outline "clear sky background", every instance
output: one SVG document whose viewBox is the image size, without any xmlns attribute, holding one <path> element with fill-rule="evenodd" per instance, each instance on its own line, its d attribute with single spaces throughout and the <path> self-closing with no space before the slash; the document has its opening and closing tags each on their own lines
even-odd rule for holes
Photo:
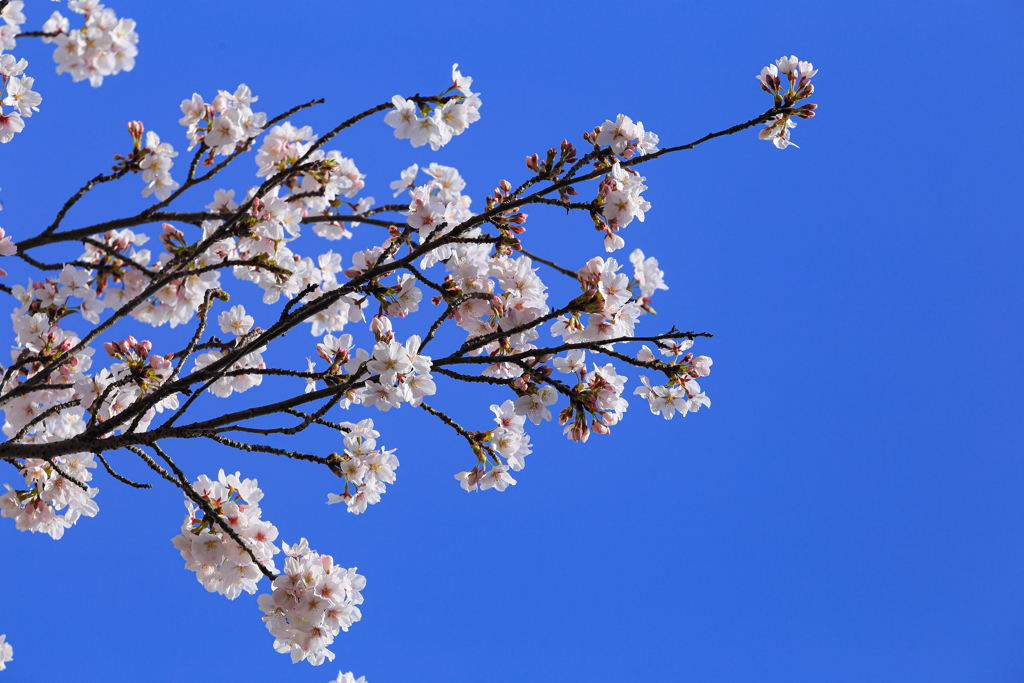
<svg viewBox="0 0 1024 683">
<path fill-rule="evenodd" d="M 794 130 L 799 149 L 777 150 L 750 131 L 644 165 L 652 211 L 623 231 L 628 246 L 658 257 L 669 285 L 639 329 L 650 334 L 672 325 L 716 334 L 693 349 L 716 361 L 705 387 L 713 408 L 667 423 L 637 399 L 612 435 L 574 446 L 554 423 L 528 429 L 536 447 L 510 491 L 466 494 L 451 476 L 474 462 L 462 439 L 418 410 L 359 410 L 352 418 L 371 416 L 401 461 L 397 482 L 378 505 L 357 517 L 323 503 L 339 481 L 315 467 L 188 442 L 168 446 L 191 477 L 223 468 L 260 479 L 264 514 L 290 543 L 301 538 L 368 577 L 362 621 L 335 641 L 336 662 L 315 670 L 274 652 L 252 595 L 231 602 L 203 590 L 171 544 L 183 516 L 182 494 L 156 481 L 153 491 L 129 490 L 98 471 L 100 516 L 80 521 L 60 542 L 0 526 L 0 629 L 16 649 L 4 681 L 223 680 L 328 681 L 342 667 L 377 683 L 405 681 L 1018 681 L 1024 679 L 1024 515 L 1022 511 L 1022 139 L 1024 7 L 1014 2 L 696 3 L 157 2 L 117 0 L 110 6 L 139 23 L 138 66 L 95 89 L 54 73 L 50 47 L 25 39 L 17 47 L 45 100 L 22 134 L 0 149 L 1 224 L 16 240 L 38 233 L 70 194 L 130 147 L 124 122 L 137 118 L 184 152 L 179 102 L 248 83 L 269 115 L 321 95 L 328 102 L 293 119 L 322 133 L 352 114 L 401 94 L 440 92 L 457 61 L 483 96 L 482 120 L 438 153 L 395 140 L 378 115 L 329 145 L 354 158 L 379 204 L 406 165 L 435 161 L 460 168 L 477 209 L 499 178 L 525 179 L 524 158 L 625 112 L 673 145 L 754 117 L 772 104 L 753 76 L 785 52 L 813 62 L 819 116 Z M 586 216 L 534 210 L 524 239 L 528 248 L 574 268 L 603 249 Z M 135 213 L 146 205 L 139 176 L 99 190 L 70 212 L 67 229 Z M 465 391 L 445 382 L 434 401 L 472 429 L 486 429 L 500 391 Z M 300 332 L 270 354 L 270 361 L 299 368 L 314 349 L 315 338 Z M 295 448 L 327 453 L 340 447 L 328 434 L 296 436 Z M 243 190 L 256 181 L 250 157 L 219 185 Z M 346 256 L 381 236 L 364 225 L 353 242 L 329 244 Z M 27 30 L 36 29 L 57 4 L 29 0 Z M 112 455 L 125 475 L 154 480 L 127 455 Z M 192 211 L 211 201 L 212 186 L 179 204 Z M 149 335 L 168 345 L 186 332 L 163 329 Z M 571 291 L 545 271 L 555 302 Z M 246 404 L 208 399 L 205 414 Z M 251 289 L 238 298 L 269 320 Z"/>
</svg>

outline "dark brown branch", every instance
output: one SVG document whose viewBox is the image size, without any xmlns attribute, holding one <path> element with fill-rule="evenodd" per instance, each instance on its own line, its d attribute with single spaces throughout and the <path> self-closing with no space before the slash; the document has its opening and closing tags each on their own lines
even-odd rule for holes
<svg viewBox="0 0 1024 683">
<path fill-rule="evenodd" d="M 302 219 L 301 223 L 307 224 L 311 223 L 332 222 L 352 222 L 352 221 L 374 225 L 382 227 L 389 227 L 396 224 L 395 221 L 386 221 L 367 218 L 362 218 L 358 216 L 345 216 L 323 215 L 321 216 L 309 216 Z"/>
<path fill-rule="evenodd" d="M 419 407 L 429 413 L 437 417 L 443 422 L 465 438 L 472 444 L 479 445 L 479 441 L 475 438 L 477 435 L 468 431 L 443 412 L 432 407 L 428 403 L 422 402 Z"/>
<path fill-rule="evenodd" d="M 420 345 L 420 352 L 434 337 L 437 331 L 446 319 L 448 319 L 458 306 L 472 299 L 480 299 L 489 301 L 494 297 L 493 293 L 475 292 L 464 296 L 448 304 L 444 313 L 436 319 L 429 329 L 428 333 Z"/>
<path fill-rule="evenodd" d="M 517 326 L 505 331 L 499 331 L 485 335 L 469 338 L 456 353 L 460 355 L 485 346 L 491 342 L 526 331 L 574 310 L 577 306 L 573 301 L 564 307 L 550 312 L 532 321 Z"/>
<path fill-rule="evenodd" d="M 215 434 L 204 434 L 203 436 L 216 442 L 246 452 L 259 452 L 272 454 L 322 464 L 329 464 L 328 458 L 273 447 L 264 445 L 241 442 L 237 441 Z"/>
<path fill-rule="evenodd" d="M 120 178 L 130 171 L 137 168 L 137 164 L 131 162 L 126 164 L 123 168 L 110 174 L 99 174 L 87 183 L 68 199 L 59 211 L 55 219 L 40 235 L 41 237 L 51 235 L 57 228 L 70 208 L 76 203 L 89 191 L 96 185 L 112 181 Z M 29 35 L 23 32 L 22 36 Z"/>
<path fill-rule="evenodd" d="M 655 342 L 659 340 L 702 337 L 707 338 L 713 337 L 711 333 L 679 332 L 671 332 L 655 337 L 620 337 L 596 341 L 565 344 L 555 347 L 541 348 L 503 356 L 482 356 L 466 357 L 457 353 L 442 359 L 434 360 L 431 365 L 436 366 L 456 364 L 484 363 L 489 364 L 496 363 L 511 362 L 528 358 L 539 358 L 549 355 L 555 355 L 563 351 L 578 349 L 592 350 L 598 353 L 604 353 L 602 346 L 615 343 L 645 341 Z"/>
<path fill-rule="evenodd" d="M 516 249 L 526 256 L 533 260 L 548 266 L 578 281 L 578 277 L 577 273 L 562 267 L 551 261 L 535 255 L 520 247 Z"/>
<path fill-rule="evenodd" d="M 151 489 L 152 485 L 147 483 L 146 484 L 135 482 L 121 475 L 114 471 L 104 458 L 101 453 L 97 452 L 96 455 L 108 473 L 117 480 L 136 489 Z"/>
</svg>

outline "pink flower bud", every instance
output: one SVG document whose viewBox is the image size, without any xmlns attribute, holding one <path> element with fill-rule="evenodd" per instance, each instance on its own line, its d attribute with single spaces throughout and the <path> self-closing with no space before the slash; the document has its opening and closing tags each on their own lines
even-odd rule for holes
<svg viewBox="0 0 1024 683">
<path fill-rule="evenodd" d="M 104 342 L 103 347 L 110 357 L 115 357 L 120 351 L 118 344 L 114 342 Z"/>
<path fill-rule="evenodd" d="M 694 369 L 700 377 L 707 377 L 710 373 L 710 367 L 713 362 L 711 358 L 706 356 L 699 356 L 694 359 L 692 364 Z"/>
<path fill-rule="evenodd" d="M 384 341 L 389 342 L 393 340 L 394 336 L 392 330 L 392 326 L 389 318 L 382 314 L 378 314 L 371 319 L 370 328 L 378 341 Z"/>
<path fill-rule="evenodd" d="M 144 359 L 148 356 L 152 348 L 152 344 L 149 340 L 145 340 L 136 344 L 136 348 L 141 358 Z"/>
</svg>

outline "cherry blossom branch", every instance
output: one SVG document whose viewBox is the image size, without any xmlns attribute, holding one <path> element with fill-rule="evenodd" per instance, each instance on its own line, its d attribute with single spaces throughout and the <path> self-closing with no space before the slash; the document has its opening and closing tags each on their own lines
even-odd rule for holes
<svg viewBox="0 0 1024 683">
<path fill-rule="evenodd" d="M 683 332 L 671 331 L 665 334 L 648 337 L 619 337 L 593 341 L 563 344 L 556 347 L 540 348 L 503 356 L 475 356 L 469 357 L 462 355 L 461 351 L 447 357 L 433 361 L 433 367 L 456 364 L 491 364 L 495 362 L 507 362 L 531 358 L 538 358 L 548 355 L 555 355 L 564 351 L 578 349 L 585 349 L 603 352 L 602 346 L 622 342 L 628 342 L 657 341 L 665 339 L 698 338 L 696 337 L 710 338 L 714 336 L 710 333 Z"/>
<path fill-rule="evenodd" d="M 288 408 L 283 410 L 282 412 L 305 419 L 312 418 L 312 422 L 319 425 L 331 428 L 344 434 L 348 434 L 351 430 L 337 423 L 331 422 L 319 417 L 313 417 L 312 415 L 293 409 Z"/>
<path fill-rule="evenodd" d="M 110 174 L 99 174 L 87 183 L 68 199 L 58 212 L 56 217 L 52 223 L 40 233 L 40 237 L 51 235 L 57 228 L 69 210 L 73 206 L 88 192 L 97 185 L 119 179 L 130 171 L 137 170 L 137 163 L 130 162 L 122 168 Z M 22 36 L 31 35 L 23 32 Z"/>
<path fill-rule="evenodd" d="M 151 448 L 166 462 L 181 482 L 181 488 L 190 499 L 203 509 L 205 515 L 213 521 L 245 551 L 260 570 L 271 582 L 278 576 L 267 568 L 256 556 L 249 545 L 223 519 L 202 496 L 198 495 L 183 472 L 157 444 L 150 444 Z"/>
<path fill-rule="evenodd" d="M 210 179 L 216 175 L 224 168 L 241 155 L 249 150 L 250 146 L 262 132 L 241 142 L 235 151 L 230 154 L 222 161 L 201 177 L 195 178 L 190 175 L 182 185 L 166 199 L 154 205 L 142 212 L 140 216 L 148 216 L 171 203 L 189 189 Z M 326 101 L 321 98 L 312 100 L 306 103 L 298 105 L 279 115 L 267 122 L 266 129 L 304 109 L 320 104 Z"/>
<path fill-rule="evenodd" d="M 84 238 L 107 231 L 147 224 L 176 221 L 198 225 L 203 220 L 210 220 L 224 218 L 225 214 L 214 212 L 158 212 L 145 216 L 139 215 L 126 218 L 112 220 L 82 228 L 46 235 L 41 234 L 35 237 L 22 240 L 17 243 L 20 252 L 46 245 L 71 241 L 79 241 Z"/>
<path fill-rule="evenodd" d="M 47 418 L 53 415 L 58 414 L 66 409 L 78 406 L 82 402 L 78 399 L 62 403 L 60 403 L 50 407 L 31 420 L 14 436 L 10 439 L 13 443 L 19 441 L 30 431 L 32 427 L 42 422 Z"/>
<path fill-rule="evenodd" d="M 546 259 L 538 256 L 520 247 L 516 250 L 533 260 L 548 266 L 561 273 L 575 280 L 578 280 L 578 276 L 576 272 L 570 270 L 562 267 L 552 261 Z"/>
<path fill-rule="evenodd" d="M 45 459 L 48 464 L 62 477 L 66 479 L 84 491 L 88 492 L 89 488 L 86 484 L 65 472 L 51 459 Z"/>
<path fill-rule="evenodd" d="M 153 485 L 146 483 L 138 483 L 123 476 L 114 471 L 103 456 L 101 452 L 96 452 L 95 454 L 109 474 L 118 481 L 134 488 L 139 489 L 151 489 Z"/>
<path fill-rule="evenodd" d="M 432 339 L 444 321 L 448 319 L 459 305 L 474 299 L 479 299 L 489 301 L 493 298 L 493 294 L 478 292 L 473 292 L 447 304 L 446 311 L 436 319 L 429 329 L 426 336 L 421 343 L 420 350 L 422 351 Z"/>
<path fill-rule="evenodd" d="M 283 456 L 295 459 L 327 465 L 330 464 L 330 459 L 318 456 L 264 445 L 241 442 L 216 434 L 204 434 L 203 437 L 232 448 L 246 452 L 259 452 Z"/>
</svg>

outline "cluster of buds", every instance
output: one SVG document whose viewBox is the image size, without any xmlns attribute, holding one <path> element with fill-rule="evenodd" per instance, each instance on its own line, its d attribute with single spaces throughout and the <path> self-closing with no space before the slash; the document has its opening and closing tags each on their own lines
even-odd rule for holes
<svg viewBox="0 0 1024 683">
<path fill-rule="evenodd" d="M 145 363 L 152 348 L 152 343 L 148 340 L 144 340 L 140 342 L 132 336 L 128 336 L 126 339 L 119 342 L 105 342 L 103 346 L 108 355 L 132 367 L 138 367 Z"/>
<path fill-rule="evenodd" d="M 786 113 L 776 115 L 763 130 L 759 132 L 759 139 L 772 141 L 778 149 L 784 149 L 790 145 L 798 147 L 790 141 L 790 130 L 796 126 L 791 117 L 810 119 L 815 115 L 816 104 L 810 103 L 799 106 L 794 106 L 814 93 L 814 87 L 810 80 L 817 72 L 810 62 L 800 61 L 795 55 L 788 57 L 784 56 L 776 60 L 776 64 L 765 66 L 757 77 L 763 90 L 773 95 L 775 108 L 786 109 Z M 780 74 L 786 75 L 789 87 L 783 92 Z"/>
<path fill-rule="evenodd" d="M 159 237 L 160 242 L 168 252 L 174 255 L 178 255 L 181 251 L 189 246 L 187 241 L 183 232 L 172 225 L 168 223 L 162 223 L 162 232 Z"/>
<path fill-rule="evenodd" d="M 512 256 L 513 252 L 521 249 L 521 241 L 513 235 L 523 234 L 526 230 L 523 226 L 528 218 L 528 214 L 520 212 L 518 208 L 514 208 L 503 211 L 491 219 L 492 223 L 499 229 L 499 237 L 495 244 L 495 251 L 496 255 Z M 512 197 L 512 186 L 507 180 L 501 179 L 491 195 L 486 196 L 486 210 L 492 210 Z"/>
<path fill-rule="evenodd" d="M 526 164 L 527 168 L 537 174 L 540 179 L 545 180 L 556 181 L 564 170 L 565 165 L 575 163 L 577 159 L 575 146 L 563 139 L 559 149 L 553 148 L 547 150 L 546 158 L 542 161 L 537 153 L 526 158 Z M 567 186 L 559 189 L 560 200 L 567 203 L 570 197 L 578 194 L 572 186 Z"/>
</svg>

